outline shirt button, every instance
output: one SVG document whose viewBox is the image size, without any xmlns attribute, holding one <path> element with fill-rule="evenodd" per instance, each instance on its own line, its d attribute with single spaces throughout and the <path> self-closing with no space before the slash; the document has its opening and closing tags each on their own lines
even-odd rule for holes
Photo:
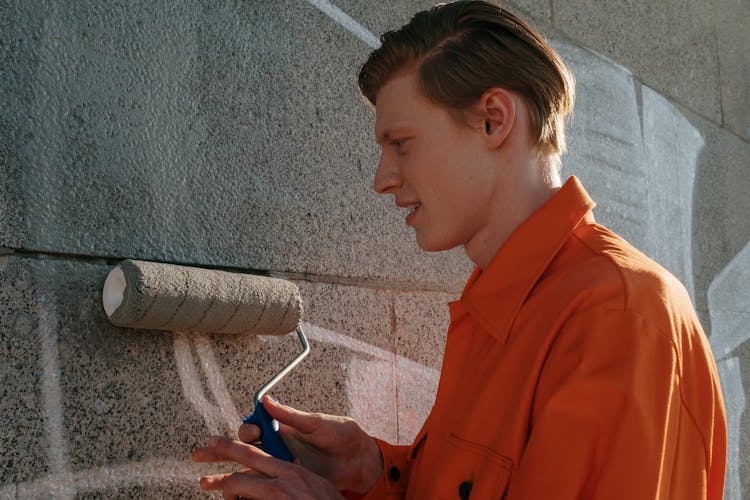
<svg viewBox="0 0 750 500">
<path fill-rule="evenodd" d="M 400 478 L 400 471 L 397 467 L 393 466 L 389 469 L 388 473 L 389 477 L 392 481 L 398 481 Z"/>
<path fill-rule="evenodd" d="M 469 499 L 470 494 L 472 487 L 472 483 L 469 481 L 463 481 L 459 486 L 459 491 L 458 489 L 459 496 L 461 500 L 465 500 Z"/>
</svg>

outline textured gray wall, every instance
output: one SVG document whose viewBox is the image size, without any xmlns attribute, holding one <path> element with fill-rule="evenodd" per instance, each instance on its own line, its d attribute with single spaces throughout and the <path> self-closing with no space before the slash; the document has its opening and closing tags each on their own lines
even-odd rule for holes
<svg viewBox="0 0 750 500">
<path fill-rule="evenodd" d="M 471 267 L 460 251 L 436 255 L 419 253 L 399 211 L 370 191 L 377 151 L 372 141 L 372 116 L 356 95 L 355 74 L 378 33 L 404 23 L 414 11 L 433 2 L 289 0 L 230 2 L 68 2 L 0 0 L 0 386 L 1 498 L 56 497 L 202 497 L 195 480 L 204 468 L 189 463 L 189 451 L 212 432 L 234 433 L 239 417 L 250 409 L 252 393 L 297 349 L 292 338 L 202 336 L 121 329 L 107 323 L 100 305 L 100 289 L 108 270 L 123 257 L 263 272 L 296 280 L 302 288 L 313 354 L 273 392 L 280 399 L 306 409 L 353 415 L 370 431 L 392 441 L 409 442 L 429 409 L 441 361 L 448 300 L 456 296 Z M 517 0 L 509 8 L 531 18 L 554 43 L 577 76 L 578 104 L 569 128 L 570 153 L 564 158 L 565 173 L 578 175 L 598 202 L 597 218 L 632 241 L 677 275 L 690 290 L 712 343 L 724 385 L 731 433 L 726 499 L 750 496 L 750 327 L 750 63 L 750 3 L 731 0 L 599 1 Z"/>
</svg>

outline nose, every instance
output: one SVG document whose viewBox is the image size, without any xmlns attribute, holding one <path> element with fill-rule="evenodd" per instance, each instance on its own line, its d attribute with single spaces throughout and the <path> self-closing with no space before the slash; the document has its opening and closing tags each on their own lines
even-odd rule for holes
<svg viewBox="0 0 750 500">
<path fill-rule="evenodd" d="M 397 166 L 395 166 L 393 162 L 385 158 L 385 155 L 381 154 L 379 162 L 376 170 L 373 189 L 380 194 L 388 194 L 402 185 L 402 180 Z"/>
</svg>

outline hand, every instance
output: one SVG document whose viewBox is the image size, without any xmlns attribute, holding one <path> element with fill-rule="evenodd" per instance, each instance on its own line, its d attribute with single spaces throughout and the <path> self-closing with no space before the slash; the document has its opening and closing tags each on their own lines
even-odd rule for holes
<svg viewBox="0 0 750 500">
<path fill-rule="evenodd" d="M 276 459 L 254 446 L 222 437 L 213 437 L 209 442 L 207 447 L 194 450 L 191 458 L 197 462 L 221 462 L 232 461 L 244 465 L 247 469 L 237 472 L 201 477 L 200 487 L 205 490 L 221 490 L 225 499 L 249 498 L 258 499 L 342 499 L 341 495 L 332 483 L 299 465 Z"/>
<path fill-rule="evenodd" d="M 266 395 L 262 402 L 269 415 L 280 422 L 280 433 L 285 443 L 292 453 L 296 462 L 331 482 L 340 490 L 345 490 L 360 494 L 366 494 L 382 474 L 383 468 L 380 451 L 373 437 L 364 432 L 352 418 L 303 412 L 280 404 Z M 239 438 L 246 443 L 252 443 L 260 440 L 260 430 L 256 425 L 244 424 L 239 429 Z"/>
</svg>

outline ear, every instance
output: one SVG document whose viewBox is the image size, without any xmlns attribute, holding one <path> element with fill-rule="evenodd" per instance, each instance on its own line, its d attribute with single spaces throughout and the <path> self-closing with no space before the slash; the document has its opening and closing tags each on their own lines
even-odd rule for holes
<svg viewBox="0 0 750 500">
<path fill-rule="evenodd" d="M 494 148 L 501 146 L 504 143 L 515 123 L 516 117 L 516 102 L 511 93 L 507 90 L 500 88 L 490 88 L 484 92 L 480 98 L 476 109 L 480 117 L 483 121 L 482 125 L 484 134 L 489 145 Z"/>
</svg>

